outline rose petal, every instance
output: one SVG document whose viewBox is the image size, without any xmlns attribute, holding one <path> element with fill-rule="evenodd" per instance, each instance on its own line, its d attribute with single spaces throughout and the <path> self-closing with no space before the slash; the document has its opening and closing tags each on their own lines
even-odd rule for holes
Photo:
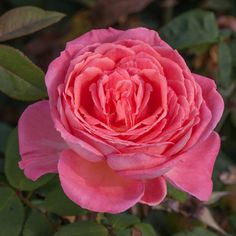
<svg viewBox="0 0 236 236">
<path fill-rule="evenodd" d="M 85 46 L 90 45 L 96 43 L 107 43 L 115 41 L 120 34 L 124 32 L 125 31 L 119 30 L 117 30 L 110 27 L 109 29 L 98 29 L 92 30 L 73 40 L 67 43 L 67 49 L 70 47 L 81 45 Z"/>
<path fill-rule="evenodd" d="M 145 183 L 145 190 L 144 195 L 141 200 L 140 202 L 144 204 L 147 204 L 151 206 L 157 205 L 161 203 L 164 199 L 167 193 L 166 181 L 165 181 L 163 177 L 159 177 L 151 180 L 147 180 Z"/>
<path fill-rule="evenodd" d="M 66 144 L 54 127 L 51 117 L 50 112 L 49 105 L 48 101 L 42 101 L 34 104 L 28 107 L 24 112 L 21 117 L 19 121 L 19 146 L 20 152 L 22 159 L 19 163 L 20 168 L 24 170 L 25 175 L 29 178 L 33 180 L 37 179 L 44 174 L 57 172 L 57 165 L 59 156 L 61 151 L 66 148 Z"/>
<path fill-rule="evenodd" d="M 139 152 L 141 153 L 130 153 L 112 154 L 108 156 L 107 161 L 108 165 L 118 173 L 119 175 L 126 176 L 129 178 L 138 179 L 150 179 L 158 177 L 164 174 L 165 173 L 180 161 L 179 157 L 171 159 L 164 156 L 152 156 Z"/>
<path fill-rule="evenodd" d="M 208 107 L 212 113 L 212 118 L 210 122 L 206 128 L 204 133 L 203 134 L 202 139 L 205 139 L 211 132 L 216 126 L 220 119 L 223 113 L 224 107 L 224 102 L 222 97 L 216 89 L 216 85 L 214 81 L 201 75 L 193 74 L 194 77 L 199 85 L 201 86 L 202 90 L 203 97 Z"/>
<path fill-rule="evenodd" d="M 109 166 L 117 171 L 131 170 L 144 169 L 150 168 L 154 166 L 162 163 L 165 162 L 165 157 L 159 156 L 155 156 L 155 157 L 148 155 L 144 153 L 122 153 L 118 154 L 113 154 L 109 155 L 107 161 Z"/>
<path fill-rule="evenodd" d="M 63 105 L 60 105 L 59 108 L 61 115 L 60 119 L 58 116 L 58 112 L 56 112 L 53 108 L 52 111 L 52 117 L 54 121 L 55 125 L 55 128 L 60 132 L 62 137 L 68 145 L 72 149 L 76 152 L 77 152 L 84 158 L 95 162 L 104 159 L 104 153 L 99 150 L 96 148 L 100 145 L 95 145 L 91 144 L 91 146 L 87 139 L 85 142 L 82 138 L 75 136 L 76 132 L 72 132 L 69 130 L 65 128 L 69 125 L 65 126 L 63 121 L 67 119 L 63 118 L 66 114 L 66 118 L 70 120 L 70 125 L 77 126 L 79 127 L 73 127 L 74 129 L 77 128 L 78 130 L 83 129 L 81 125 L 75 117 L 75 114 L 73 113 L 68 105 L 61 107 Z M 65 111 L 65 115 L 64 114 Z"/>
<path fill-rule="evenodd" d="M 56 104 L 58 94 L 57 89 L 58 85 L 64 82 L 68 67 L 71 59 L 69 55 L 66 51 L 63 51 L 60 55 L 59 57 L 58 57 L 49 64 L 48 70 L 45 77 L 45 80 L 48 92 L 50 103 L 51 104 Z"/>
<path fill-rule="evenodd" d="M 126 39 L 131 40 L 131 39 L 136 40 L 140 40 L 152 46 L 159 46 L 171 48 L 165 42 L 161 40 L 157 32 L 153 30 L 150 30 L 146 28 L 141 27 L 137 27 L 137 28 L 130 29 L 122 32 L 118 37 L 118 40 L 122 40 Z"/>
<path fill-rule="evenodd" d="M 175 62 L 181 69 L 182 67 L 184 77 L 192 79 L 191 78 L 191 73 L 183 58 L 179 53 L 178 51 L 173 49 L 168 45 L 167 46 L 167 47 L 160 46 L 154 45 L 154 47 L 156 50 L 162 57 L 167 58 L 168 58 L 168 60 Z"/>
<path fill-rule="evenodd" d="M 119 44 L 110 43 L 106 43 L 96 48 L 95 52 L 100 54 L 104 55 L 104 56 L 109 58 L 115 62 L 117 62 L 123 58 L 134 55 L 134 51 L 129 48 Z"/>
<path fill-rule="evenodd" d="M 105 162 L 93 163 L 82 158 L 72 151 L 71 150 L 67 150 L 62 153 L 60 158 L 58 167 L 60 180 L 66 195 L 73 201 L 82 207 L 97 212 L 103 212 L 118 213 L 126 210 L 142 199 L 144 191 L 144 185 L 142 181 L 129 180 L 116 174 Z"/>
<path fill-rule="evenodd" d="M 107 43 L 114 42 L 114 41 L 127 39 L 140 40 L 153 46 L 160 46 L 170 48 L 165 42 L 161 40 L 157 32 L 153 30 L 151 30 L 141 27 L 139 27 L 131 29 L 125 31 L 119 30 L 114 29 L 110 27 L 109 29 L 103 29 L 93 30 L 83 35 L 78 38 L 73 40 L 68 43 L 67 44 L 67 49 L 70 47 L 81 45 L 85 46 L 90 45 L 96 43 Z"/>
<path fill-rule="evenodd" d="M 201 200 L 204 201 L 208 200 L 211 194 L 212 190 L 212 182 L 211 177 L 214 163 L 220 147 L 220 138 L 217 133 L 213 132 L 205 141 L 198 144 L 194 147 L 182 155 L 182 161 L 180 162 L 174 167 L 164 175 L 168 181 L 170 181 L 173 185 L 182 190 L 187 192 Z"/>
<path fill-rule="evenodd" d="M 212 117 L 212 114 L 207 105 L 205 101 L 203 101 L 199 111 L 199 123 L 193 127 L 193 131 L 191 137 L 189 141 L 185 147 L 185 149 L 186 151 L 189 147 L 190 149 L 192 145 L 194 145 L 200 141 L 198 140 L 202 140 L 202 136 L 204 133 L 206 129 L 211 121 Z M 211 129 L 210 131 L 212 131 Z"/>
</svg>

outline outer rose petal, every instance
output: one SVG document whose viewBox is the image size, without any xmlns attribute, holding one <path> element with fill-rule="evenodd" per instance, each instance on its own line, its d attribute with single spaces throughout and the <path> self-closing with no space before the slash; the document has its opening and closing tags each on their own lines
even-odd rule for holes
<svg viewBox="0 0 236 236">
<path fill-rule="evenodd" d="M 212 182 L 211 177 L 214 163 L 220 147 L 220 138 L 217 133 L 213 132 L 205 141 L 198 144 L 194 147 L 182 155 L 182 161 L 179 163 L 168 172 L 164 175 L 173 185 L 182 190 L 187 192 L 192 195 L 196 197 L 200 200 L 204 201 L 208 200 L 211 194 L 212 190 Z"/>
<path fill-rule="evenodd" d="M 216 126 L 220 119 L 222 115 L 224 108 L 224 102 L 222 97 L 216 89 L 216 85 L 214 81 L 214 80 L 205 77 L 200 75 L 194 74 L 193 75 L 197 82 L 201 87 L 202 89 L 203 97 L 206 103 L 212 114 L 212 118 L 210 122 L 206 128 L 204 133 L 203 134 L 202 138 L 205 139 L 211 132 Z"/>
<path fill-rule="evenodd" d="M 61 151 L 66 148 L 66 144 L 54 127 L 51 117 L 50 112 L 49 105 L 48 101 L 40 101 L 28 107 L 24 112 L 21 117 L 19 121 L 19 146 L 20 152 L 22 159 L 19 163 L 20 168 L 24 170 L 25 175 L 30 179 L 35 180 L 44 174 L 49 173 L 53 173 L 57 172 L 57 167 L 59 156 Z"/>
<path fill-rule="evenodd" d="M 145 192 L 140 202 L 144 204 L 147 204 L 151 206 L 157 205 L 161 203 L 164 199 L 167 193 L 166 181 L 165 181 L 163 177 L 160 177 L 155 179 L 149 180 L 147 180 L 145 184 Z"/>
<path fill-rule="evenodd" d="M 45 78 L 46 85 L 49 97 L 50 104 L 56 105 L 58 97 L 58 93 L 57 89 L 58 85 L 64 82 L 65 78 L 69 65 L 71 58 L 69 54 L 65 51 L 61 52 L 60 56 L 51 62 L 48 68 Z"/>
<path fill-rule="evenodd" d="M 118 213 L 126 210 L 141 200 L 144 193 L 144 185 L 142 181 L 130 180 L 118 175 L 107 165 L 105 161 L 95 163 L 88 161 L 81 157 L 71 150 L 67 150 L 62 153 L 60 158 L 58 167 L 61 184 L 65 193 L 69 198 L 82 207 L 97 212 L 103 212 Z"/>
<path fill-rule="evenodd" d="M 70 51 L 70 46 L 71 47 L 73 51 L 73 46 L 83 45 L 84 46 L 91 45 L 97 43 L 107 43 L 114 42 L 117 40 L 127 39 L 140 40 L 144 42 L 153 46 L 162 46 L 170 48 L 170 46 L 160 39 L 159 35 L 156 31 L 147 29 L 148 28 L 139 27 L 127 30 L 126 31 L 114 29 L 110 27 L 109 29 L 101 29 L 93 30 L 83 35 L 78 38 L 71 41 L 67 43 L 67 45 L 66 49 Z"/>
<path fill-rule="evenodd" d="M 170 48 L 170 46 L 163 41 L 161 39 L 156 31 L 141 27 L 137 27 L 137 28 L 130 29 L 125 31 L 120 31 L 123 32 L 119 35 L 118 40 L 125 39 L 127 39 L 140 40 L 152 46 L 159 46 L 166 47 Z"/>
<path fill-rule="evenodd" d="M 105 29 L 98 29 L 92 30 L 73 40 L 67 43 L 67 45 L 66 49 L 70 49 L 69 48 L 74 46 L 78 47 L 78 45 L 82 45 L 84 46 L 91 45 L 97 43 L 107 43 L 116 41 L 117 37 L 125 31 L 114 29 L 110 27 L 111 28 Z"/>
</svg>

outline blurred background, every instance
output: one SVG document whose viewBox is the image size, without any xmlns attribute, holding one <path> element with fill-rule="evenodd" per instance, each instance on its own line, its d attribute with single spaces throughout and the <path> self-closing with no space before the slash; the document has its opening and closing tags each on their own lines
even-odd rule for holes
<svg viewBox="0 0 236 236">
<path fill-rule="evenodd" d="M 58 183 L 57 177 L 49 176 L 37 183 L 26 180 L 16 164 L 19 158 L 15 128 L 22 111 L 32 102 L 16 100 L 0 92 L 0 186 L 8 186 L 16 195 L 16 199 L 8 204 L 8 209 L 3 208 L 6 200 L 2 196 L 5 190 L 0 195 L 0 236 L 13 236 L 17 235 L 30 236 L 64 235 L 101 236 L 105 235 L 116 236 L 159 236 L 167 236 L 171 235 L 180 236 L 193 236 L 236 235 L 236 0 L 230 0 L 69 0 L 0 0 L 0 16 L 12 9 L 23 6 L 34 6 L 45 10 L 61 12 L 67 15 L 60 22 L 29 35 L 5 41 L 4 44 L 11 46 L 20 50 L 45 72 L 49 64 L 65 46 L 66 42 L 94 28 L 112 27 L 122 29 L 143 26 L 158 31 L 163 39 L 180 52 L 193 72 L 199 73 L 214 79 L 225 101 L 225 112 L 217 128 L 222 138 L 222 148 L 216 163 L 213 176 L 214 184 L 214 192 L 211 200 L 206 203 L 202 203 L 181 192 L 169 187 L 168 197 L 164 203 L 154 209 L 144 206 L 137 206 L 125 214 L 115 216 L 91 213 L 76 206 L 65 197 Z M 93 233 L 87 231 L 91 227 L 95 229 Z M 18 227 L 16 231 L 11 231 L 13 227 Z M 0 33 L 2 26 L 0 17 Z M 99 226 L 104 227 L 103 231 Z"/>
</svg>

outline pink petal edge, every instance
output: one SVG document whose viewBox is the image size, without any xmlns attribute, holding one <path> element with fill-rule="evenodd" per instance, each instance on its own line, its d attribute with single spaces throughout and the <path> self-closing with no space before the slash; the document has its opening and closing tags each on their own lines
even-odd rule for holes
<svg viewBox="0 0 236 236">
<path fill-rule="evenodd" d="M 160 204 L 164 199 L 166 197 L 167 191 L 166 182 L 164 178 L 163 177 L 159 177 L 154 179 L 148 180 L 145 181 L 145 191 L 144 195 L 140 201 L 140 203 L 146 204 L 152 206 Z"/>
<path fill-rule="evenodd" d="M 204 100 L 205 100 L 207 106 L 210 110 L 212 114 L 212 118 L 205 130 L 202 137 L 204 139 L 208 137 L 208 136 L 216 126 L 220 119 L 223 113 L 224 109 L 224 101 L 222 97 L 218 91 L 216 89 L 216 85 L 214 81 L 214 80 L 208 78 L 197 74 L 193 74 L 194 77 L 199 85 L 201 86 Z"/>
<path fill-rule="evenodd" d="M 66 148 L 66 144 L 54 127 L 51 117 L 48 101 L 41 101 L 29 106 L 23 113 L 19 121 L 19 125 L 18 129 L 19 133 L 19 147 L 22 160 L 19 163 L 20 168 L 24 170 L 25 175 L 29 178 L 33 180 L 37 180 L 41 176 L 47 173 L 56 173 L 59 156 L 61 151 Z"/>
<path fill-rule="evenodd" d="M 142 181 L 133 180 L 127 179 L 118 175 L 103 161 L 95 163 L 88 161 L 81 157 L 71 150 L 67 150 L 62 153 L 60 158 L 58 167 L 61 184 L 66 195 L 77 204 L 86 209 L 98 212 L 102 212 L 117 213 L 122 212 L 133 206 L 136 203 L 140 201 L 144 193 L 144 185 Z"/>
<path fill-rule="evenodd" d="M 168 172 L 164 176 L 167 180 L 177 188 L 186 192 L 194 196 L 200 200 L 206 201 L 210 198 L 212 191 L 212 180 L 211 180 L 214 163 L 220 148 L 220 137 L 216 132 L 212 132 L 209 136 L 205 141 L 198 144 L 194 147 L 182 155 L 182 161 L 179 163 Z"/>
</svg>

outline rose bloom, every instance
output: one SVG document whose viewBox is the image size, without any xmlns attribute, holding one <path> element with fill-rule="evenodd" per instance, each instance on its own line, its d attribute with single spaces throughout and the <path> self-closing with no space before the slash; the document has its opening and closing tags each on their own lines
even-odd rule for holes
<svg viewBox="0 0 236 236">
<path fill-rule="evenodd" d="M 19 136 L 20 152 L 22 159 L 19 164 L 28 178 L 35 180 L 46 173 L 58 173 L 61 185 L 66 195 L 73 201 L 82 207 L 93 211 L 100 212 L 118 213 L 126 210 L 138 202 L 152 206 L 161 203 L 167 194 L 167 182 L 203 201 L 208 200 L 212 191 L 212 182 L 211 178 L 214 163 L 220 147 L 220 139 L 217 133 L 213 131 L 222 114 L 224 105 L 222 98 L 216 90 L 216 86 L 214 81 L 205 77 L 191 73 L 183 58 L 165 42 L 161 40 L 158 34 L 154 31 L 143 28 L 137 28 L 124 31 L 110 28 L 106 29 L 93 30 L 68 43 L 65 50 L 50 64 L 46 76 L 46 84 L 49 96 L 49 100 L 40 101 L 28 107 L 21 116 L 19 123 Z"/>
</svg>

